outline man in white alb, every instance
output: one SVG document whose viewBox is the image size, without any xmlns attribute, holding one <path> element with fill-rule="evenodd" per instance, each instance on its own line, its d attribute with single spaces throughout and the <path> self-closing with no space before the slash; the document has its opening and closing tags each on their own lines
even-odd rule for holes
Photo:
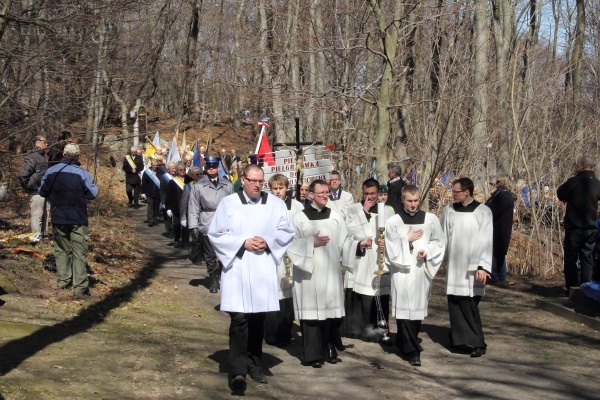
<svg viewBox="0 0 600 400">
<path fill-rule="evenodd" d="M 229 386 L 235 392 L 244 392 L 246 388 L 246 373 L 258 383 L 268 383 L 261 369 L 262 347 L 265 313 L 279 310 L 277 267 L 280 263 L 294 235 L 294 229 L 289 218 L 285 203 L 275 196 L 261 191 L 264 180 L 263 170 L 256 165 L 252 164 L 245 167 L 242 179 L 243 189 L 222 199 L 217 208 L 208 231 L 208 236 L 223 266 L 221 281 L 221 310 L 228 312 L 231 318 L 229 333 L 229 359 L 231 366 L 229 373 Z"/>
<path fill-rule="evenodd" d="M 419 210 L 420 200 L 418 188 L 413 185 L 407 185 L 401 189 L 401 207 L 394 216 L 386 221 L 385 242 L 386 262 L 391 273 L 392 297 L 392 313 L 396 319 L 397 328 L 396 345 L 411 365 L 416 366 L 421 366 L 420 354 L 423 350 L 419 342 L 418 336 L 422 320 L 427 316 L 428 302 L 432 288 L 432 282 L 443 260 L 445 248 L 445 238 L 438 218 L 433 214 Z"/>
<path fill-rule="evenodd" d="M 325 361 L 334 364 L 340 361 L 336 351 L 336 345 L 341 346 L 339 328 L 341 319 L 344 315 L 344 308 L 340 259 L 347 237 L 347 229 L 342 214 L 325 206 L 328 204 L 329 189 L 326 181 L 317 179 L 310 183 L 309 190 L 313 201 L 303 211 L 296 214 L 293 221 L 295 232 L 294 240 L 287 253 L 293 265 L 294 288 L 293 286 L 294 310 L 296 318 L 300 320 L 303 344 L 304 364 L 320 369 Z"/>
<path fill-rule="evenodd" d="M 486 353 L 486 347 L 478 305 L 485 291 L 486 280 L 491 277 L 492 265 L 493 233 L 493 219 L 491 209 L 473 199 L 474 185 L 470 178 L 460 178 L 452 182 L 452 189 L 453 203 L 446 206 L 442 213 L 440 221 L 447 243 L 446 251 L 447 269 L 447 291 L 449 313 L 451 329 L 451 345 L 458 347 L 468 347 L 471 351 L 471 357 L 480 357 Z"/>
</svg>

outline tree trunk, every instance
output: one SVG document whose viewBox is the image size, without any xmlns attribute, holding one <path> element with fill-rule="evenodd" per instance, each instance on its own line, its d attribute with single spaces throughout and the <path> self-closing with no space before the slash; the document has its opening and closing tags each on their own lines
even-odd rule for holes
<svg viewBox="0 0 600 400">
<path fill-rule="evenodd" d="M 487 127 L 487 111 L 488 107 L 486 91 L 486 85 L 488 77 L 488 35 L 486 0 L 475 0 L 475 30 L 474 34 L 475 48 L 474 87 L 472 122 L 472 126 L 474 149 L 474 153 L 472 159 L 473 164 L 476 168 L 474 180 L 475 184 L 481 188 L 484 187 L 487 180 L 487 173 L 483 170 L 483 166 L 486 165 Z"/>
<path fill-rule="evenodd" d="M 393 22 L 389 24 L 386 20 L 385 12 L 381 9 L 379 0 L 369 0 L 379 32 L 382 39 L 382 68 L 380 82 L 379 92 L 377 96 L 377 131 L 375 137 L 375 154 L 377 161 L 377 177 L 383 177 L 387 176 L 387 144 L 390 132 L 390 114 L 391 96 L 393 91 L 394 77 L 394 64 L 398 43 L 398 23 L 403 8 L 403 4 L 401 0 L 396 0 L 394 9 Z M 400 148 L 405 147 L 404 143 L 399 143 Z M 398 149 L 402 152 L 406 149 Z"/>
<path fill-rule="evenodd" d="M 194 68 L 194 64 L 196 56 L 197 43 L 200 26 L 200 16 L 202 8 L 202 0 L 192 0 L 192 12 L 190 17 L 189 28 L 186 41 L 184 73 L 183 77 L 179 109 L 177 115 L 176 129 L 179 129 L 181 123 L 187 112 L 189 106 L 190 80 L 190 75 Z"/>
<path fill-rule="evenodd" d="M 584 44 L 586 23 L 585 18 L 585 4 L 584 0 L 576 0 L 577 7 L 576 30 L 575 40 L 573 50 L 573 57 L 572 61 L 573 69 L 573 102 L 574 126 L 577 140 L 581 150 L 583 150 L 584 129 L 582 123 L 582 106 L 581 102 L 582 98 L 581 70 Z"/>
<path fill-rule="evenodd" d="M 492 26 L 494 34 L 493 36 L 495 45 L 496 61 L 496 101 L 498 112 L 498 120 L 499 124 L 498 137 L 499 141 L 498 146 L 498 156 L 497 163 L 498 169 L 504 173 L 508 171 L 510 167 L 511 129 L 511 117 L 508 105 L 508 89 L 510 84 L 508 71 L 509 67 L 509 60 L 511 52 L 511 46 L 514 41 L 513 35 L 514 17 L 514 9 L 511 0 L 492 0 Z"/>
<path fill-rule="evenodd" d="M 244 110 L 248 107 L 245 103 L 245 95 L 247 83 L 242 70 L 243 55 L 241 49 L 241 44 L 243 32 L 242 29 L 242 19 L 245 14 L 245 0 L 240 0 L 238 5 L 235 22 L 234 38 L 235 60 L 235 72 L 238 85 L 237 96 L 238 99 L 237 104 L 238 111 Z"/>
</svg>

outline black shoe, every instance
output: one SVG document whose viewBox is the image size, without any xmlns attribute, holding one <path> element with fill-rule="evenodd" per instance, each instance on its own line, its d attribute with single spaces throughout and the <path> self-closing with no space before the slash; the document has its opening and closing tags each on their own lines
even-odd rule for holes
<svg viewBox="0 0 600 400">
<path fill-rule="evenodd" d="M 392 346 L 393 344 L 391 338 L 388 336 L 386 335 L 379 338 L 379 344 L 388 346 Z"/>
<path fill-rule="evenodd" d="M 152 223 L 148 223 L 148 227 L 152 227 L 155 225 Z"/>
<path fill-rule="evenodd" d="M 261 372 L 260 371 L 256 371 L 254 372 L 249 372 L 248 374 L 254 381 L 258 383 L 266 384 L 268 383 L 267 380 L 266 376 Z"/>
<path fill-rule="evenodd" d="M 323 364 L 323 362 L 321 361 L 314 361 L 308 365 L 312 366 L 310 367 L 317 368 L 322 368 Z"/>
<path fill-rule="evenodd" d="M 336 351 L 333 345 L 328 343 L 327 347 L 325 361 L 332 364 L 337 364 L 337 363 L 342 361 L 338 356 Z"/>
<path fill-rule="evenodd" d="M 486 354 L 486 348 L 482 347 L 475 347 L 472 351 L 470 355 L 470 357 L 481 357 L 481 356 Z"/>
<path fill-rule="evenodd" d="M 210 281 L 210 287 L 208 290 L 212 293 L 217 293 L 219 290 L 219 283 L 217 282 L 217 278 L 213 275 L 212 275 L 209 277 Z"/>
<path fill-rule="evenodd" d="M 418 355 L 411 357 L 408 361 L 410 365 L 415 366 L 421 366 L 421 363 L 420 356 Z"/>
<path fill-rule="evenodd" d="M 182 248 L 183 244 L 182 243 L 177 241 L 178 242 L 175 242 L 173 247 L 176 248 Z"/>
<path fill-rule="evenodd" d="M 237 376 L 233 377 L 229 383 L 229 388 L 234 392 L 242 392 L 242 393 L 246 390 L 246 386 L 247 386 L 245 377 L 242 375 L 235 375 Z"/>
<path fill-rule="evenodd" d="M 149 223 L 149 220 L 145 220 L 141 223 Z"/>
<path fill-rule="evenodd" d="M 341 352 L 345 351 L 346 347 L 343 343 L 339 342 L 341 343 L 336 343 L 335 346 L 336 350 Z"/>
</svg>

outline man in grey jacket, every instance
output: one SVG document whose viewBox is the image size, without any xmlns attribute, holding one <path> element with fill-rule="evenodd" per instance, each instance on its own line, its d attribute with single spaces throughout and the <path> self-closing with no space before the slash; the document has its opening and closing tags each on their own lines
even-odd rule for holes
<svg viewBox="0 0 600 400">
<path fill-rule="evenodd" d="M 34 149 L 26 158 L 19 176 L 20 183 L 25 191 L 31 196 L 30 200 L 31 222 L 31 232 L 43 234 L 45 230 L 43 220 L 45 209 L 45 199 L 38 194 L 38 188 L 40 187 L 41 181 L 48 168 L 48 162 L 45 156 L 45 150 L 47 145 L 45 136 L 39 135 L 34 137 Z"/>
<path fill-rule="evenodd" d="M 203 241 L 204 255 L 210 280 L 210 293 L 218 293 L 220 278 L 222 267 L 221 263 L 217 261 L 216 255 L 211 243 L 208 238 L 208 230 L 218 205 L 223 198 L 233 193 L 233 186 L 228 180 L 218 177 L 219 157 L 210 156 L 205 159 L 205 176 L 193 185 L 189 198 L 188 205 L 188 225 L 194 242 Z"/>
</svg>

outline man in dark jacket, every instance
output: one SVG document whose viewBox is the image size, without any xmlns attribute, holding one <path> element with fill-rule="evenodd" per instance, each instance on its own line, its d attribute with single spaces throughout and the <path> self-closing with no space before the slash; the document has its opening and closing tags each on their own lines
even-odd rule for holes
<svg viewBox="0 0 600 400">
<path fill-rule="evenodd" d="M 566 288 L 575 287 L 592 280 L 593 268 L 593 260 L 594 238 L 596 231 L 595 221 L 598 214 L 598 203 L 600 199 L 600 183 L 592 170 L 596 165 L 589 156 L 583 155 L 577 159 L 577 174 L 569 179 L 557 189 L 557 195 L 559 200 L 567 203 L 564 221 L 565 234 L 564 245 L 564 269 Z M 580 279 L 578 279 L 578 272 L 577 263 L 578 259 L 581 271 Z"/>
<path fill-rule="evenodd" d="M 71 132 L 67 130 L 63 130 L 58 138 L 58 142 L 52 145 L 48 153 L 48 166 L 50 167 L 57 164 L 61 161 L 63 157 L 64 147 L 68 144 L 73 142 L 73 138 Z"/>
<path fill-rule="evenodd" d="M 42 179 L 48 168 L 48 162 L 45 157 L 45 150 L 47 145 L 45 136 L 39 135 L 34 138 L 34 149 L 26 158 L 19 176 L 20 183 L 30 197 L 30 218 L 31 232 L 43 234 L 45 229 L 43 221 L 45 212 L 45 199 L 38 194 L 38 190 Z"/>
<path fill-rule="evenodd" d="M 172 220 L 167 214 L 166 203 L 166 196 L 168 183 L 172 180 L 175 175 L 176 167 L 176 163 L 170 162 L 167 167 L 158 169 L 163 171 L 160 177 L 160 193 L 161 209 L 163 214 L 165 229 L 165 233 L 162 235 L 170 238 L 174 238 L 174 234 Z"/>
<path fill-rule="evenodd" d="M 141 186 L 141 192 L 146 196 L 147 202 L 147 222 L 149 227 L 151 227 L 158 224 L 158 215 L 160 203 L 160 178 L 163 174 L 158 171 L 158 161 L 154 158 L 151 163 L 151 168 L 144 170 Z"/>
<path fill-rule="evenodd" d="M 386 204 L 392 207 L 397 211 L 401 210 L 402 204 L 401 197 L 402 193 L 402 189 L 406 184 L 402 177 L 402 168 L 398 165 L 393 165 L 389 164 L 388 167 L 388 174 L 389 180 L 387 185 L 388 189 L 388 199 Z"/>
<path fill-rule="evenodd" d="M 48 169 L 42 180 L 39 190 L 41 196 L 48 199 L 51 205 L 51 214 L 57 272 L 57 282 L 56 289 L 63 289 L 72 284 L 75 297 L 81 297 L 89 294 L 89 283 L 86 265 L 86 258 L 88 250 L 88 224 L 87 201 L 96 198 L 98 190 L 90 173 L 83 169 L 78 162 L 79 148 L 76 144 L 67 144 L 64 149 L 64 158 L 60 163 Z"/>
<path fill-rule="evenodd" d="M 130 154 L 124 157 L 122 169 L 126 174 L 126 191 L 128 198 L 128 207 L 132 207 L 139 208 L 140 185 L 141 181 L 140 174 L 144 168 L 143 155 L 142 157 L 141 150 L 137 147 L 133 146 L 130 150 Z"/>
<path fill-rule="evenodd" d="M 501 282 L 506 280 L 506 256 L 510 243 L 513 223 L 514 203 L 514 196 L 506 186 L 507 182 L 507 178 L 503 176 L 496 179 L 495 184 L 497 189 L 492 193 L 485 204 L 491 209 L 493 218 L 493 246 L 492 269 L 492 282 Z"/>
<path fill-rule="evenodd" d="M 182 237 L 181 215 L 180 210 L 180 202 L 185 184 L 186 170 L 185 163 L 181 162 L 176 165 L 176 175 L 168 182 L 166 190 L 165 208 L 167 216 L 171 218 L 174 234 L 174 241 L 173 245 L 175 248 L 179 248 L 183 247 L 183 243 L 179 241 Z"/>
</svg>

